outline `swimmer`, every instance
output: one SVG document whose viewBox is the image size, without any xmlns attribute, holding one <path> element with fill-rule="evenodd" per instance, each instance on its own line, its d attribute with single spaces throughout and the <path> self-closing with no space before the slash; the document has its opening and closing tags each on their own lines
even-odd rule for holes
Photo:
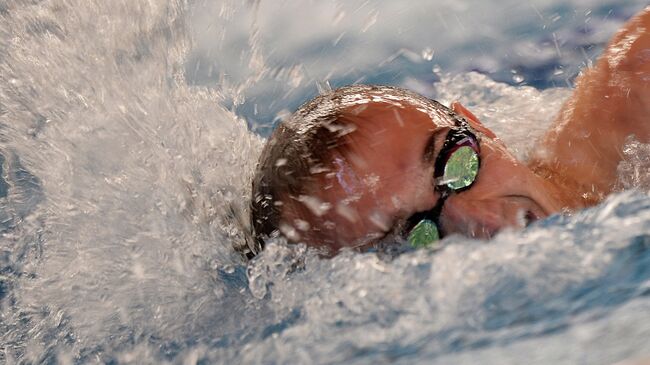
<svg viewBox="0 0 650 365">
<path fill-rule="evenodd" d="M 289 242 L 301 242 L 333 255 L 343 248 L 365 250 L 390 242 L 405 243 L 415 246 L 432 246 L 442 236 L 456 234 L 488 239 L 506 227 L 520 228 L 557 212 L 573 211 L 597 204 L 613 191 L 624 142 L 632 135 L 643 144 L 650 142 L 650 6 L 630 20 L 613 38 L 593 68 L 585 70 L 578 78 L 575 90 L 560 111 L 550 129 L 536 145 L 530 161 L 522 163 L 513 157 L 501 140 L 460 103 L 455 102 L 448 107 L 407 90 L 394 87 L 357 85 L 344 87 L 309 101 L 275 129 L 261 154 L 252 184 L 251 219 L 255 240 L 249 244 L 248 258 L 263 249 L 264 239 L 283 235 Z"/>
</svg>

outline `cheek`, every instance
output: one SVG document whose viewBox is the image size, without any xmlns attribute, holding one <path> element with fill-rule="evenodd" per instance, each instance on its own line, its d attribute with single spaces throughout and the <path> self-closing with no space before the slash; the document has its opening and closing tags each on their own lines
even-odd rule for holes
<svg viewBox="0 0 650 365">
<path fill-rule="evenodd" d="M 433 172 L 432 168 L 418 166 L 405 171 L 403 171 L 398 179 L 391 179 L 390 183 L 383 185 L 381 202 L 383 206 L 392 208 L 397 215 L 400 213 L 412 213 L 429 209 L 434 206 L 437 200 L 437 194 L 434 190 L 432 183 L 432 176 Z"/>
</svg>

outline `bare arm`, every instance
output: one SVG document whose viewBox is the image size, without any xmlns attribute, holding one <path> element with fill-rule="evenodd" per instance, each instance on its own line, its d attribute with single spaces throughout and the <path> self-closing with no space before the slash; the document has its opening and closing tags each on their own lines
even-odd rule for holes
<svg viewBox="0 0 650 365">
<path fill-rule="evenodd" d="M 533 169 L 566 191 L 578 197 L 571 208 L 579 208 L 596 203 L 611 191 L 616 181 L 616 170 L 622 156 L 621 149 L 627 137 L 633 134 L 643 143 L 650 143 L 650 6 L 633 18 L 614 36 L 594 67 L 585 71 L 578 79 L 574 93 L 562 108 L 553 125 L 541 141 L 530 164 Z"/>
</svg>

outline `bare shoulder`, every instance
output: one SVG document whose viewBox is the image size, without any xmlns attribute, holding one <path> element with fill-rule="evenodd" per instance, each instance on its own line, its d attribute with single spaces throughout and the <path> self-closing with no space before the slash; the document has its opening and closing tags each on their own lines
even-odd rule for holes
<svg viewBox="0 0 650 365">
<path fill-rule="evenodd" d="M 623 98 L 619 101 L 625 109 L 624 112 L 638 116 L 645 113 L 643 120 L 647 120 L 650 109 L 649 99 L 650 95 L 650 6 L 646 8 L 630 20 L 626 24 L 612 39 L 600 60 L 596 71 L 607 74 L 610 92 L 620 93 Z M 636 122 L 632 116 L 629 120 Z M 650 138 L 650 134 L 645 137 Z M 650 132 L 646 130 L 647 135 Z"/>
<path fill-rule="evenodd" d="M 610 42 L 601 60 L 603 67 L 607 67 L 612 71 L 629 71 L 646 72 L 650 71 L 650 6 L 643 10 L 627 22 L 623 28 L 616 33 Z"/>
<path fill-rule="evenodd" d="M 593 68 L 587 69 L 578 77 L 575 90 L 560 111 L 552 127 L 541 141 L 531 161 L 531 167 L 544 172 L 552 180 L 570 182 L 583 196 L 595 196 L 589 202 L 597 201 L 609 193 L 615 184 L 623 145 L 629 135 L 634 135 L 643 143 L 650 143 L 650 70 L 650 7 L 646 7 L 626 23 L 613 37 Z"/>
<path fill-rule="evenodd" d="M 609 98 L 614 98 L 619 107 L 623 108 L 621 112 L 629 112 L 645 106 L 650 88 L 650 5 L 633 17 L 614 35 L 593 69 L 586 72 L 579 80 L 577 88 L 595 88 L 595 91 L 605 93 Z M 630 105 L 633 98 L 639 99 L 643 103 L 636 105 Z M 638 110 L 633 111 L 638 114 Z"/>
</svg>

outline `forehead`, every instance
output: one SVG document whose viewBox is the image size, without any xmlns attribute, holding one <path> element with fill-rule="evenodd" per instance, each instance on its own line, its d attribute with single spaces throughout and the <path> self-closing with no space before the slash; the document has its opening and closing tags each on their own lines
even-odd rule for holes
<svg viewBox="0 0 650 365">
<path fill-rule="evenodd" d="M 423 103 L 418 100 L 391 100 L 381 99 L 364 102 L 356 103 L 347 107 L 340 117 L 340 122 L 345 125 L 346 135 L 342 136 L 340 152 L 352 163 L 354 168 L 364 173 L 369 172 L 375 173 L 380 171 L 393 175 L 407 167 L 412 168 L 419 162 L 423 161 L 429 164 L 435 155 L 435 141 L 434 136 L 437 132 L 447 129 L 455 124 L 454 114 L 441 105 L 434 102 Z"/>
<path fill-rule="evenodd" d="M 427 166 L 431 160 L 427 157 L 435 147 L 434 133 L 453 124 L 446 115 L 437 110 L 424 111 L 421 106 L 399 100 L 394 102 L 382 100 L 358 104 L 348 107 L 343 116 L 343 123 L 351 124 L 353 128 L 346 128 L 351 132 L 343 137 L 343 148 L 334 152 L 331 158 L 332 167 L 336 174 L 329 174 L 330 178 L 337 175 L 337 182 L 344 187 L 343 191 L 332 191 L 339 193 L 350 193 L 340 174 L 356 175 L 356 179 L 366 180 L 371 179 L 377 180 L 381 188 L 395 188 L 391 186 L 397 181 L 410 178 L 414 171 L 425 170 L 432 166 Z M 365 191 L 367 187 L 363 184 L 357 184 L 356 192 Z M 436 120 L 431 117 L 431 113 L 435 113 Z"/>
</svg>

